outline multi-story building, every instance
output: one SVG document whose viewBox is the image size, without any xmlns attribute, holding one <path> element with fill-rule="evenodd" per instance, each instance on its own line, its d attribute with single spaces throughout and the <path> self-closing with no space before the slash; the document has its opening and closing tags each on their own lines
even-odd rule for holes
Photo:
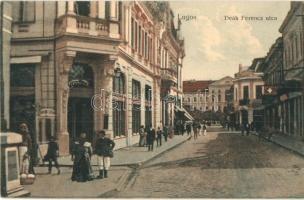
<svg viewBox="0 0 304 200">
<path fill-rule="evenodd" d="M 83 132 L 87 133 L 89 139 L 93 141 L 96 131 L 103 129 L 114 138 L 118 148 L 138 143 L 138 133 L 140 125 L 160 126 L 163 122 L 160 90 L 167 84 L 163 84 L 167 79 L 170 83 L 170 89 L 175 90 L 177 97 L 181 92 L 181 77 L 182 61 L 184 54 L 183 42 L 178 35 L 180 26 L 176 29 L 173 23 L 173 15 L 168 3 L 162 2 L 145 2 L 135 1 L 129 2 L 107 1 L 60 1 L 54 2 L 38 1 L 24 2 L 12 2 L 13 8 L 13 27 L 11 59 L 11 102 L 10 107 L 11 121 L 10 128 L 16 131 L 20 122 L 28 123 L 34 141 L 39 144 L 43 150 L 50 136 L 56 136 L 59 142 L 61 154 L 67 154 L 69 150 L 69 145 Z M 162 76 L 161 70 L 172 76 L 168 79 Z M 155 8 L 164 9 L 157 13 Z M 171 74 L 173 68 L 175 72 Z"/>
<path fill-rule="evenodd" d="M 260 122 L 264 119 L 259 119 L 262 117 L 260 113 L 260 108 L 262 103 L 263 87 L 264 83 L 262 78 L 263 73 L 259 72 L 263 62 L 263 58 L 258 58 L 254 59 L 252 65 L 247 68 L 239 66 L 239 72 L 235 74 L 235 77 L 233 82 L 234 92 L 234 103 L 235 117 L 236 123 L 240 124 L 244 124 L 248 123 L 250 124 L 255 121 Z"/>
<path fill-rule="evenodd" d="M 209 85 L 215 81 L 207 80 L 200 80 L 198 81 L 194 80 L 190 80 L 188 81 L 183 81 L 183 90 L 184 94 L 183 99 L 183 105 L 189 109 L 187 110 L 199 110 L 204 112 L 205 111 L 211 110 L 211 107 L 209 99 Z"/>
<path fill-rule="evenodd" d="M 283 119 L 284 114 L 278 96 L 278 89 L 284 81 L 283 64 L 283 42 L 281 37 L 276 40 L 276 41 L 271 47 L 267 55 L 264 60 L 262 70 L 264 74 L 263 78 L 264 82 L 264 93 L 263 97 L 264 113 L 264 125 L 267 127 L 276 129 L 278 131 L 282 131 Z"/>
<path fill-rule="evenodd" d="M 283 42 L 283 59 L 284 81 L 278 89 L 278 93 L 280 101 L 282 117 L 283 119 L 280 126 L 281 126 L 282 132 L 295 137 L 302 137 L 303 139 L 304 133 L 304 65 L 304 3 L 299 1 L 300 2 L 290 2 L 291 7 L 279 30 L 282 34 Z"/>
<path fill-rule="evenodd" d="M 227 94 L 233 84 L 233 78 L 228 76 L 215 81 L 207 80 L 198 81 L 194 80 L 186 81 L 183 82 L 184 99 L 182 103 L 191 110 L 198 110 L 203 112 L 207 111 L 211 111 L 218 112 L 216 111 L 224 112 L 227 107 Z"/>
<path fill-rule="evenodd" d="M 12 19 L 11 14 L 11 6 L 9 2 L 0 2 L 0 26 L 1 30 L 0 37 L 0 46 L 1 50 L 0 61 L 0 83 L 1 87 L 0 89 L 1 101 L 0 99 L 1 105 L 1 109 L 0 107 L 1 113 L 1 128 L 0 130 L 5 131 L 9 122 L 9 92 L 10 92 L 9 88 L 10 79 L 9 81 L 10 67 L 10 63 L 9 65 L 10 57 L 10 42 L 12 33 L 11 30 Z"/>
<path fill-rule="evenodd" d="M 218 111 L 223 112 L 227 110 L 228 103 L 227 98 L 227 94 L 228 94 L 230 89 L 233 84 L 233 78 L 228 76 L 225 77 L 220 79 L 214 82 L 209 85 L 209 94 L 208 98 L 209 102 L 208 103 L 211 110 L 216 112 Z"/>
</svg>

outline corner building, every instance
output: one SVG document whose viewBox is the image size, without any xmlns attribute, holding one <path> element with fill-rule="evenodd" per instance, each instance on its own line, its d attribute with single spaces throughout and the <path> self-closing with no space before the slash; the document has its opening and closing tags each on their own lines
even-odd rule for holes
<svg viewBox="0 0 304 200">
<path fill-rule="evenodd" d="M 183 86 L 179 85 L 181 77 L 182 61 L 184 55 L 183 42 L 176 34 L 180 31 L 174 27 L 173 14 L 168 3 L 157 2 L 83 1 L 29 2 L 12 2 L 13 14 L 13 31 L 11 43 L 10 78 L 10 129 L 17 131 L 19 123 L 26 122 L 29 126 L 33 140 L 39 145 L 42 152 L 46 151 L 46 143 L 51 136 L 56 136 L 59 142 L 61 155 L 68 155 L 72 142 L 83 132 L 87 133 L 89 139 L 93 142 L 96 136 L 96 131 L 103 129 L 115 140 L 118 148 L 132 145 L 138 142 L 139 138 L 138 132 L 141 125 L 162 126 L 163 122 L 161 91 L 164 81 L 161 71 L 161 63 L 168 63 L 167 67 L 175 67 L 176 71 L 172 76 L 175 80 L 176 96 L 181 95 Z M 175 57 L 165 56 L 162 49 L 170 48 Z M 162 13 L 168 13 L 161 18 L 157 13 L 155 8 L 163 8 Z"/>
</svg>

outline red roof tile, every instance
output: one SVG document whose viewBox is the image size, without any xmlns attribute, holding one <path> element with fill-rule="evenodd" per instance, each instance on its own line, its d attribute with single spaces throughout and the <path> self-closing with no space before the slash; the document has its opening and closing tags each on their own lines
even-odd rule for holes
<svg viewBox="0 0 304 200">
<path fill-rule="evenodd" d="M 198 91 L 199 89 L 202 93 L 204 90 L 204 89 L 208 88 L 209 85 L 215 81 L 207 80 L 201 80 L 199 81 L 191 80 L 189 81 L 183 81 L 183 92 L 186 93 L 194 93 Z"/>
</svg>

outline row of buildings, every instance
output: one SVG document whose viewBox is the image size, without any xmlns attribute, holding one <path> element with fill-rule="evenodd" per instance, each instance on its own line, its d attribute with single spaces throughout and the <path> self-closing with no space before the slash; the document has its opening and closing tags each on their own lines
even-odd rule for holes
<svg viewBox="0 0 304 200">
<path fill-rule="evenodd" d="M 138 133 L 141 125 L 157 127 L 166 125 L 173 126 L 176 120 L 185 120 L 187 116 L 182 106 L 182 81 L 183 58 L 185 57 L 184 40 L 181 35 L 181 20 L 176 20 L 168 2 L 116 1 L 71 1 L 25 1 L 1 2 L 2 46 L 3 54 L 1 74 L 1 99 L 1 118 L 6 127 L 13 131 L 18 131 L 19 124 L 23 122 L 28 123 L 33 140 L 40 146 L 43 152 L 51 135 L 57 137 L 59 142 L 61 154 L 68 154 L 71 142 L 83 132 L 87 133 L 89 139 L 93 140 L 96 131 L 103 129 L 114 138 L 118 148 L 131 145 L 137 142 L 139 137 Z"/>
<path fill-rule="evenodd" d="M 234 101 L 234 107 L 237 112 L 235 118 L 241 123 L 253 123 L 257 129 L 264 127 L 269 130 L 288 135 L 293 137 L 303 139 L 304 133 L 304 2 L 290 2 L 291 7 L 279 30 L 282 36 L 276 39 L 276 40 L 265 57 L 254 59 L 252 64 L 246 71 L 235 74 L 235 78 L 234 91 L 235 96 Z"/>
<path fill-rule="evenodd" d="M 276 39 L 276 40 L 265 57 L 255 58 L 250 66 L 245 66 L 239 65 L 239 71 L 235 73 L 234 78 L 226 77 L 217 81 L 184 81 L 184 104 L 193 110 L 224 112 L 227 116 L 227 120 L 235 124 L 252 124 L 257 130 L 262 128 L 291 136 L 297 138 L 303 139 L 304 133 L 304 2 L 290 2 L 291 7 L 279 30 L 282 36 Z M 220 85 L 224 83 L 221 90 L 213 86 Z"/>
</svg>

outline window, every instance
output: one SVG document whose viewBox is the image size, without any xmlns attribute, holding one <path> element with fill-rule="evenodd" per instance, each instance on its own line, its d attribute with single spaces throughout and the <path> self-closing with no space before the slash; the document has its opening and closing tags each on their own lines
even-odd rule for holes
<svg viewBox="0 0 304 200">
<path fill-rule="evenodd" d="M 218 102 L 221 102 L 221 95 L 219 93 L 218 98 Z"/>
<path fill-rule="evenodd" d="M 132 80 L 132 98 L 135 99 L 140 99 L 141 95 L 140 90 L 140 82 L 135 80 Z"/>
<path fill-rule="evenodd" d="M 135 28 L 135 33 L 134 31 L 135 35 L 134 38 L 135 36 L 135 46 L 134 46 L 137 52 L 138 50 L 138 29 L 137 25 L 138 27 L 136 20 L 135 22 L 135 26 L 134 24 Z"/>
<path fill-rule="evenodd" d="M 85 16 L 89 17 L 90 13 L 90 2 L 88 1 L 75 1 L 74 4 L 74 12 L 78 15 Z"/>
<path fill-rule="evenodd" d="M 135 43 L 134 34 L 135 36 L 134 31 L 135 31 L 134 28 L 134 18 L 131 18 L 131 46 L 133 50 L 135 47 Z"/>
<path fill-rule="evenodd" d="M 243 86 L 243 99 L 249 99 L 249 87 L 247 86 Z"/>
<path fill-rule="evenodd" d="M 196 102 L 196 97 L 194 97 L 194 102 Z"/>
<path fill-rule="evenodd" d="M 13 12 L 13 18 L 15 22 L 34 22 L 35 20 L 35 2 L 33 1 L 22 1 L 20 2 L 14 2 L 13 7 L 14 11 Z"/>
<path fill-rule="evenodd" d="M 117 72 L 119 73 L 115 73 L 115 75 L 113 79 L 113 91 L 114 93 L 123 94 L 125 93 L 125 79 L 123 73 Z"/>
<path fill-rule="evenodd" d="M 257 85 L 256 88 L 256 99 L 261 99 L 262 97 L 262 86 L 261 85 Z"/>
<path fill-rule="evenodd" d="M 140 128 L 141 118 L 141 105 L 140 96 L 141 98 L 140 91 L 140 82 L 135 80 L 132 80 L 132 132 L 134 133 L 138 133 Z"/>
<path fill-rule="evenodd" d="M 235 89 L 235 99 L 237 102 L 238 98 L 238 92 L 237 94 L 238 91 L 236 87 Z"/>
<path fill-rule="evenodd" d="M 139 27 L 139 34 L 138 39 L 139 37 L 138 41 L 139 51 L 138 49 L 139 53 L 139 54 L 143 54 L 141 53 L 142 51 L 142 45 L 141 47 L 142 43 L 142 38 L 141 40 L 142 36 L 142 33 L 141 35 L 142 31 L 141 32 L 142 29 L 140 25 Z"/>
<path fill-rule="evenodd" d="M 151 104 L 152 98 L 152 91 L 151 86 L 147 85 L 145 85 L 145 101 L 146 99 L 145 104 L 145 124 L 146 126 L 151 125 L 152 125 L 152 102 Z"/>
<path fill-rule="evenodd" d="M 17 64 L 15 65 L 11 65 L 10 74 L 10 81 L 11 87 L 34 87 L 35 85 L 35 65 L 31 64 Z"/>
<path fill-rule="evenodd" d="M 114 137 L 119 137 L 123 135 L 125 135 L 125 111 L 124 107 L 125 102 L 121 100 L 113 98 L 113 129 Z"/>
<path fill-rule="evenodd" d="M 188 102 L 190 102 L 190 98 L 188 98 Z"/>
</svg>

